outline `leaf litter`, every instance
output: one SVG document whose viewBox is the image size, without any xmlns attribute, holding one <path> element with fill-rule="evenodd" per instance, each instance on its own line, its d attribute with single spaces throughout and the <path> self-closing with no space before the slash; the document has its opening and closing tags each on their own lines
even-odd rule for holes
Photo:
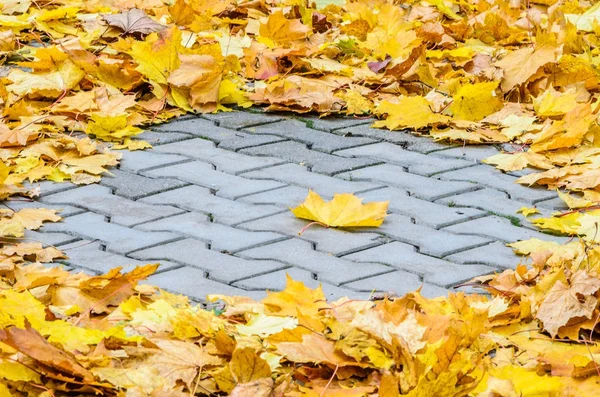
<svg viewBox="0 0 600 397">
<path fill-rule="evenodd" d="M 267 110 L 378 117 L 374 127 L 405 130 L 441 141 L 504 145 L 505 151 L 487 160 L 505 172 L 533 168 L 518 183 L 556 190 L 570 210 L 531 220 L 542 229 L 581 237 L 564 245 L 532 239 L 510 244 L 530 265 L 475 279 L 470 283 L 486 289 L 489 295 L 451 294 L 445 298 L 425 299 L 417 291 L 396 299 L 326 302 L 322 291 L 289 279 L 285 291 L 272 293 L 260 303 L 245 297 L 209 296 L 209 300 L 222 302 L 210 310 L 140 282 L 158 268 L 151 264 L 123 274 L 119 268 L 97 277 L 40 265 L 65 256 L 59 249 L 21 240 L 24 232 L 61 219 L 54 211 L 38 209 L 0 211 L 0 396 L 120 395 L 135 396 L 229 395 L 238 396 L 588 396 L 600 394 L 598 356 L 600 232 L 598 121 L 598 28 L 600 24 L 600 3 L 571 1 L 376 1 L 334 2 L 319 9 L 300 1 L 111 1 L 4 1 L 0 17 L 0 103 L 1 199 L 39 196 L 38 181 L 95 183 L 119 161 L 118 149 L 138 150 L 152 146 L 135 138 L 146 127 L 189 112 L 227 111 L 239 106 L 264 105 Z"/>
</svg>

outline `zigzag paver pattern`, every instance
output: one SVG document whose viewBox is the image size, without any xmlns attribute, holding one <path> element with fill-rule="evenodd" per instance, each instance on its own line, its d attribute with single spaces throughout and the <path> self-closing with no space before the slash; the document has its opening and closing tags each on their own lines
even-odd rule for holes
<svg viewBox="0 0 600 397">
<path fill-rule="evenodd" d="M 48 208 L 63 208 L 64 222 L 46 225 L 41 232 L 32 232 L 27 236 L 62 248 L 70 257 L 64 264 L 89 273 L 99 273 L 115 266 L 130 267 L 141 263 L 160 262 L 159 272 L 148 280 L 169 291 L 189 295 L 193 300 L 203 300 L 206 294 L 245 295 L 261 299 L 267 290 L 283 289 L 286 273 L 314 287 L 321 282 L 328 298 L 342 297 L 367 298 L 374 292 L 402 294 L 420 287 L 425 296 L 439 296 L 473 277 L 516 266 L 519 261 L 503 243 L 531 237 L 559 241 L 563 239 L 536 232 L 515 210 L 535 203 L 545 214 L 559 207 L 553 192 L 515 185 L 517 175 L 503 174 L 480 161 L 496 149 L 445 145 L 405 133 L 369 129 L 370 120 L 327 118 L 296 119 L 253 112 L 239 112 L 200 116 L 187 116 L 142 133 L 141 138 L 150 141 L 156 149 L 142 152 L 124 152 L 121 167 L 99 185 L 78 187 L 43 183 L 40 202 Z M 299 237 L 298 232 L 305 224 L 287 210 L 304 200 L 309 187 L 330 199 L 334 193 L 352 192 L 368 200 L 390 200 L 390 214 L 381 228 L 350 230 L 311 228 Z M 16 208 L 40 203 L 14 203 Z"/>
</svg>

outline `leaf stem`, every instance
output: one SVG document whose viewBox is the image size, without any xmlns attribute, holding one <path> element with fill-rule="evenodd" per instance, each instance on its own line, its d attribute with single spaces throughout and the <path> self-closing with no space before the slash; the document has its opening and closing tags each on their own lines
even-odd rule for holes
<svg viewBox="0 0 600 397">
<path fill-rule="evenodd" d="M 320 225 L 326 228 L 329 228 L 329 226 L 321 222 L 315 221 L 308 224 L 299 231 L 298 234 L 299 236 L 303 234 L 307 229 L 316 224 Z"/>
</svg>

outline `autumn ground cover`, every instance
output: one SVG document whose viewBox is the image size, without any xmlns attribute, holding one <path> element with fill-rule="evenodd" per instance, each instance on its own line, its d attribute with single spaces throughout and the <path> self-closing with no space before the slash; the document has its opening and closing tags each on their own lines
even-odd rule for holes
<svg viewBox="0 0 600 397">
<path fill-rule="evenodd" d="M 0 26 L 2 120 L 0 124 L 0 195 L 3 200 L 33 198 L 39 193 L 31 183 L 42 180 L 81 184 L 95 183 L 119 161 L 118 150 L 147 149 L 150 145 L 134 138 L 144 127 L 190 112 L 226 111 L 235 106 L 265 105 L 268 110 L 378 117 L 375 127 L 406 130 L 432 139 L 473 144 L 513 143 L 514 149 L 486 160 L 505 172 L 531 168 L 519 181 L 555 189 L 572 210 L 533 221 L 543 229 L 581 237 L 563 245 L 533 240 L 512 244 L 516 252 L 526 256 L 528 265 L 473 281 L 489 293 L 425 299 L 417 292 L 396 299 L 326 302 L 322 293 L 289 279 L 287 288 L 258 303 L 243 297 L 209 296 L 222 304 L 207 310 L 153 287 L 137 285 L 157 268 L 151 264 L 122 275 L 119 268 L 103 276 L 90 276 L 39 265 L 64 255 L 55 248 L 20 239 L 28 231 L 61 219 L 54 211 L 42 209 L 1 210 L 0 226 L 2 241 L 0 269 L 0 396 L 122 395 L 139 396 L 231 395 L 240 396 L 591 396 L 600 394 L 598 331 L 600 183 L 600 128 L 598 124 L 600 3 L 546 0 L 532 1 L 362 1 L 316 5 L 300 1 L 175 1 L 143 0 L 45 1 L 9 0 L 2 3 Z"/>
</svg>

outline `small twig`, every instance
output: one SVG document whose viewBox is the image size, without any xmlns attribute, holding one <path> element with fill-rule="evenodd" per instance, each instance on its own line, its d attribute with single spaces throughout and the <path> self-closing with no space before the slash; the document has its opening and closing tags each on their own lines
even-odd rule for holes
<svg viewBox="0 0 600 397">
<path fill-rule="evenodd" d="M 340 365 L 336 365 L 336 367 L 331 377 L 323 390 L 320 395 L 320 397 L 323 397 L 327 389 L 330 385 L 334 378 L 337 373 L 339 366 Z"/>
</svg>

